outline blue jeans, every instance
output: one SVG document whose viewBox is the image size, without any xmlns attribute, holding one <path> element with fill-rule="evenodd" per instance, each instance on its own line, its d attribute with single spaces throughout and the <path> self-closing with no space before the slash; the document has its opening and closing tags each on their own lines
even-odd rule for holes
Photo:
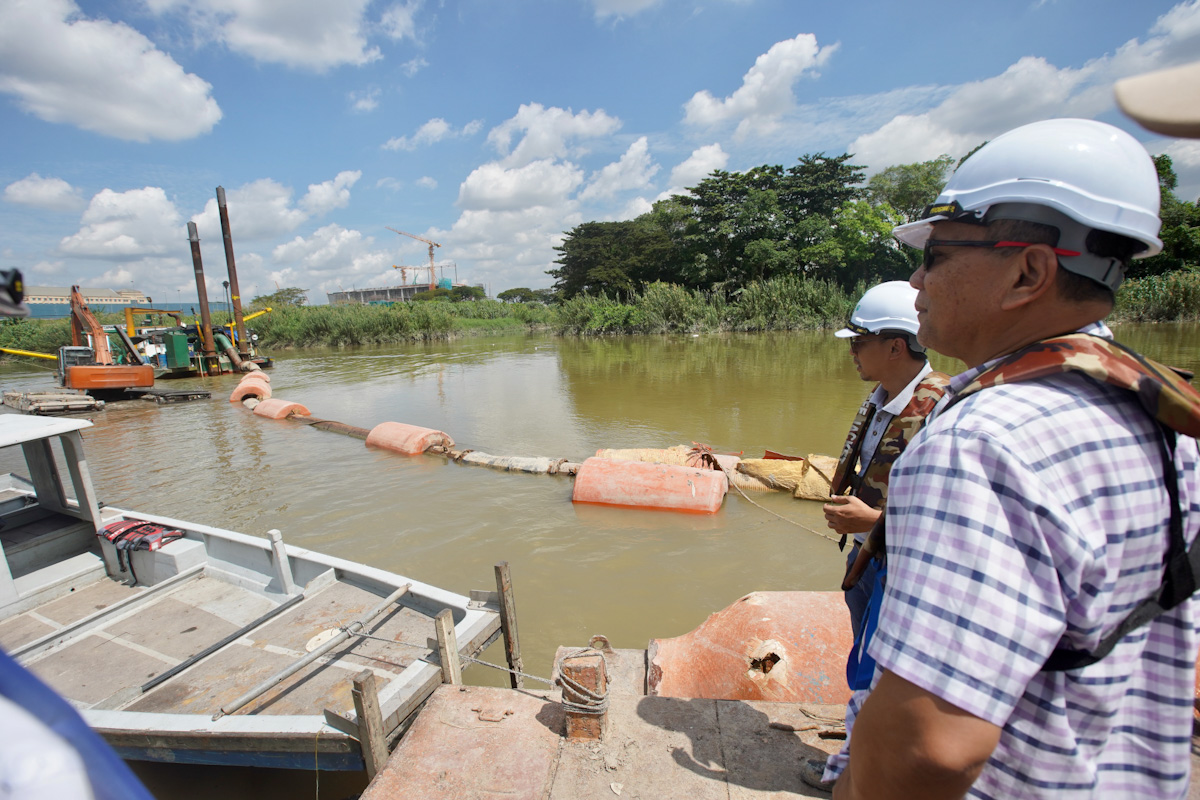
<svg viewBox="0 0 1200 800">
<path fill-rule="evenodd" d="M 875 582 L 878 563 L 875 559 L 871 559 L 866 569 L 856 585 L 844 593 L 846 603 L 850 614 L 854 641 L 859 639 L 868 605 Z M 860 545 L 856 543 L 848 553 L 846 564 L 847 572 L 854 563 L 860 550 Z"/>
</svg>

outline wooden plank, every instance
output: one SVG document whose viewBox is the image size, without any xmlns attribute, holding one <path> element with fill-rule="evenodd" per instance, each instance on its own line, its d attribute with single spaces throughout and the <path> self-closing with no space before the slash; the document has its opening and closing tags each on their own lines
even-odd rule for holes
<svg viewBox="0 0 1200 800">
<path fill-rule="evenodd" d="M 435 623 L 442 674 L 444 683 L 455 685 L 462 685 L 461 666 L 453 620 L 453 612 L 449 609 L 443 609 L 435 619 Z"/>
<path fill-rule="evenodd" d="M 174 588 L 181 583 L 199 576 L 203 571 L 206 565 L 200 564 L 122 601 L 112 604 L 89 616 L 75 622 L 12 651 L 9 655 L 18 660 L 26 659 L 52 646 L 81 635 L 87 631 L 105 622 L 117 613 L 134 609 L 162 595 L 167 589 Z"/>
<path fill-rule="evenodd" d="M 374 779 L 375 775 L 383 769 L 387 760 L 387 746 L 383 730 L 383 723 L 376 686 L 374 673 L 369 670 L 364 670 L 353 678 L 352 694 L 358 722 L 358 736 L 369 780 Z"/>
<path fill-rule="evenodd" d="M 524 688 L 523 678 L 519 673 L 524 672 L 516 619 L 515 600 L 511 583 L 511 577 L 508 562 L 504 561 L 495 565 L 495 574 L 499 599 L 501 624 L 505 643 L 505 653 L 510 672 L 510 686 L 515 689 Z"/>
</svg>

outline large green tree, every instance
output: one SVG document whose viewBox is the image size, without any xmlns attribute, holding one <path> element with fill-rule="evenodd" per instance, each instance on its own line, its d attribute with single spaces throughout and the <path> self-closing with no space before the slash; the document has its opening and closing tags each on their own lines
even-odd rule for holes
<svg viewBox="0 0 1200 800">
<path fill-rule="evenodd" d="M 1163 241 L 1162 253 L 1150 258 L 1134 260 L 1127 272 L 1127 277 L 1142 277 L 1180 269 L 1194 269 L 1200 266 L 1200 210 L 1195 202 L 1180 200 L 1174 192 L 1178 185 L 1178 178 L 1169 155 L 1163 154 L 1154 157 L 1160 187 L 1160 217 L 1163 223 L 1158 237 Z"/>
<path fill-rule="evenodd" d="M 251 302 L 251 309 L 262 309 L 267 307 L 276 308 L 290 306 L 297 307 L 306 305 L 307 301 L 306 290 L 296 287 L 287 287 L 267 295 L 255 296 Z"/>
<path fill-rule="evenodd" d="M 554 249 L 561 255 L 556 261 L 561 267 L 547 271 L 555 279 L 554 290 L 564 298 L 570 298 L 583 293 L 596 294 L 601 292 L 627 296 L 640 290 L 647 283 L 659 279 L 658 263 L 669 255 L 672 243 L 665 232 L 642 218 L 618 222 L 586 222 L 569 231 L 562 244 Z"/>
<path fill-rule="evenodd" d="M 954 159 L 947 154 L 928 161 L 891 166 L 872 176 L 867 185 L 867 196 L 874 205 L 887 204 L 905 223 L 918 219 L 926 206 L 934 201 L 946 183 Z"/>
</svg>

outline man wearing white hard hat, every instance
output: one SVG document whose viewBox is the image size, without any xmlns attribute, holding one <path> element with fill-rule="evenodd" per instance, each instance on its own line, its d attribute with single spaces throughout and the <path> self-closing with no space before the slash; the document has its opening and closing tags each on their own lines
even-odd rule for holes
<svg viewBox="0 0 1200 800">
<path fill-rule="evenodd" d="M 905 426 L 899 434 L 884 438 L 896 418 L 916 415 L 917 428 L 931 406 L 909 409 L 919 385 L 929 390 L 936 402 L 949 378 L 939 373 L 933 374 L 923 347 L 917 340 L 916 290 L 904 281 L 891 281 L 870 288 L 858 302 L 846 327 L 834 333 L 836 337 L 849 339 L 850 352 L 862 380 L 876 383 L 852 423 L 833 476 L 830 502 L 823 507 L 828 526 L 843 537 L 842 546 L 849 535 L 855 539 L 847 560 L 847 570 L 853 565 L 866 536 L 882 514 L 886 502 L 890 467 L 906 445 L 913 426 Z M 859 637 L 876 571 L 873 566 L 846 594 L 854 639 Z"/>
<path fill-rule="evenodd" d="M 862 657 L 869 632 L 864 633 L 869 604 L 885 574 L 875 559 L 861 556 L 865 539 L 882 515 L 887 499 L 889 474 L 892 466 L 944 391 L 950 377 L 932 370 L 923 347 L 917 340 L 918 323 L 915 305 L 917 291 L 905 281 L 889 281 L 870 288 L 858 301 L 847 326 L 834 334 L 849 341 L 850 352 L 862 380 L 876 383 L 853 421 L 833 475 L 830 502 L 823 507 L 828 526 L 842 536 L 841 547 L 851 535 L 855 541 L 846 561 L 847 575 L 861 557 L 864 565 L 845 592 L 855 646 L 850 673 L 870 678 L 870 662 Z M 801 777 L 809 784 L 825 789 L 826 762 L 813 759 L 802 764 Z M 865 689 L 858 680 L 850 679 L 851 689 Z"/>
<path fill-rule="evenodd" d="M 834 798 L 1110 798 L 1185 798 L 1188 792 L 1197 632 L 1196 576 L 1187 555 L 1200 523 L 1200 458 L 1194 437 L 1200 430 L 1200 396 L 1173 372 L 1116 344 L 1103 324 L 1130 259 L 1159 252 L 1158 183 L 1154 164 L 1141 144 L 1119 129 L 1092 120 L 1059 119 L 1025 125 L 994 139 L 962 164 L 922 219 L 895 229 L 900 241 L 925 253 L 913 277 L 922 344 L 967 364 L 892 470 L 887 508 L 888 574 L 877 631 L 869 649 L 877 664 L 869 696 L 849 711 L 854 730 Z"/>
</svg>

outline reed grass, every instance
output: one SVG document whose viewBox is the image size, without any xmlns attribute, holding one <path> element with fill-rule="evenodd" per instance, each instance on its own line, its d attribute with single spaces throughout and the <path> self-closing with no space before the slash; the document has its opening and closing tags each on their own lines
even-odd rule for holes
<svg viewBox="0 0 1200 800">
<path fill-rule="evenodd" d="M 1110 319 L 1117 322 L 1155 322 L 1192 321 L 1200 319 L 1200 272 L 1189 270 L 1182 270 L 1125 281 L 1117 292 L 1114 311 Z"/>
</svg>

